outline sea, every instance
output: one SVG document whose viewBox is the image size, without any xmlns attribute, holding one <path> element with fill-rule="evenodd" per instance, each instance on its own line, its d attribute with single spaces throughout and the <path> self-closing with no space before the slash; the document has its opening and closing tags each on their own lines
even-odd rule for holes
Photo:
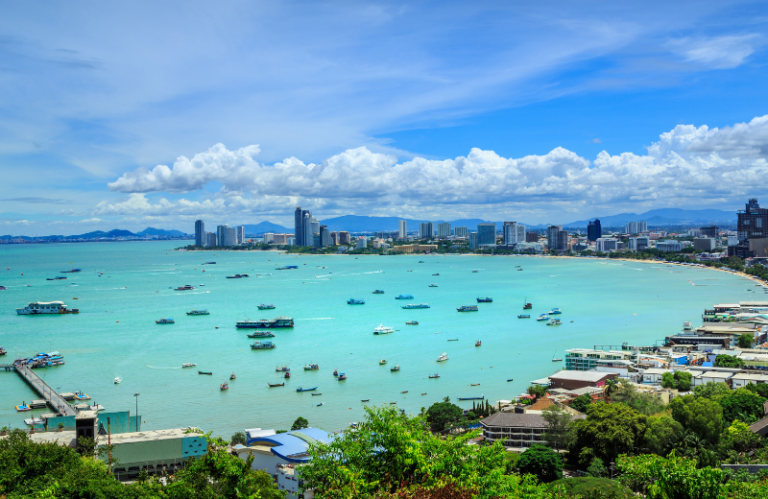
<svg viewBox="0 0 768 499">
<path fill-rule="evenodd" d="M 597 259 L 514 256 L 402 255 L 397 256 L 299 255 L 268 251 L 177 251 L 181 241 L 0 246 L 0 283 L 9 289 L 0 292 L 0 345 L 9 351 L 0 364 L 41 352 L 60 351 L 67 364 L 36 371 L 58 392 L 84 391 L 109 411 L 129 411 L 142 415 L 142 430 L 195 426 L 226 438 L 246 428 L 288 429 L 296 418 L 303 415 L 312 426 L 335 432 L 364 417 L 364 405 L 391 405 L 413 414 L 447 397 L 465 409 L 473 404 L 456 398 L 483 396 L 492 403 L 515 398 L 532 382 L 562 369 L 566 349 L 634 345 L 655 345 L 682 329 L 684 320 L 700 325 L 703 310 L 716 303 L 765 298 L 763 289 L 747 278 L 714 270 L 661 264 Z M 39 397 L 15 373 L 0 371 L 0 426 L 25 427 L 22 420 L 51 410 L 17 413 L 14 406 Z M 236 321 L 291 316 L 296 323 L 293 329 L 274 329 L 273 350 L 251 350 L 247 330 L 237 330 Z M 32 302 L 56 300 L 81 310 L 79 315 L 21 316 L 14 311 Z M 548 326 L 535 317 L 560 307 L 562 326 Z M 283 382 L 278 366 L 289 366 L 292 376 L 283 387 L 269 388 L 267 384 Z M 378 325 L 394 327 L 395 333 L 378 337 L 372 333 Z M 429 309 L 403 310 L 405 303 L 428 303 Z M 478 305 L 478 312 L 457 313 L 461 305 Z M 192 309 L 208 309 L 209 316 L 186 316 Z M 238 376 L 224 392 L 219 387 L 234 372 Z M 347 373 L 348 380 L 336 381 L 333 369 Z M 349 298 L 364 299 L 365 305 L 347 305 Z M 173 325 L 155 324 L 161 318 L 175 318 Z M 413 294 L 412 301 L 395 300 L 398 294 Z M 196 287 L 191 291 L 174 291 L 185 283 Z M 276 305 L 274 310 L 257 310 L 261 303 Z M 477 297 L 492 297 L 493 303 L 476 303 Z M 319 371 L 304 371 L 307 364 L 319 364 Z M 248 278 L 226 279 L 235 273 L 248 273 Z M 318 387 L 315 392 L 296 392 L 298 388 Z M 83 269 L 79 274 L 61 274 L 71 268 Z M 68 276 L 66 280 L 46 281 L 58 275 Z M 522 311 L 526 302 L 534 304 L 531 311 Z M 197 363 L 195 368 L 182 368 L 183 363 Z M 199 375 L 197 370 L 213 372 L 211 376 Z M 444 352 L 450 360 L 436 362 Z M 277 270 L 292 264 L 298 269 Z"/>
</svg>

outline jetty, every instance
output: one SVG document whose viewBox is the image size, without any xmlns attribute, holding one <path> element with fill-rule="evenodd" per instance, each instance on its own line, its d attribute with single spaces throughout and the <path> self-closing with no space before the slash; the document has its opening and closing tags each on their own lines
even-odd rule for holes
<svg viewBox="0 0 768 499">
<path fill-rule="evenodd" d="M 12 365 L 13 369 L 40 395 L 47 405 L 51 407 L 55 412 L 61 416 L 74 416 L 78 413 L 63 397 L 49 386 L 41 377 L 37 375 L 32 368 L 28 367 L 21 363 L 17 362 Z"/>
</svg>

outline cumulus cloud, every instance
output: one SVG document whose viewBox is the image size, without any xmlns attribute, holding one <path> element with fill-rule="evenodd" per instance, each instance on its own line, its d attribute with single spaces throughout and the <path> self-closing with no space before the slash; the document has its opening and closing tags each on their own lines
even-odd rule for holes
<svg viewBox="0 0 768 499">
<path fill-rule="evenodd" d="M 727 69 L 736 67 L 744 63 L 745 59 L 753 53 L 763 42 L 762 36 L 755 34 L 737 35 L 704 38 L 684 38 L 671 41 L 668 46 L 675 53 L 684 57 L 686 61 L 714 69 Z"/>
</svg>

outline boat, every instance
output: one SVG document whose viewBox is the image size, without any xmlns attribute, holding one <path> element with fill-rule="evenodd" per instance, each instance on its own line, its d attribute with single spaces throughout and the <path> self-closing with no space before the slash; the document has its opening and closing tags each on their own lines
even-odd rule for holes
<svg viewBox="0 0 768 499">
<path fill-rule="evenodd" d="M 462 401 L 463 400 L 484 400 L 484 395 L 480 395 L 482 396 L 466 397 L 458 397 L 458 400 Z"/>
<path fill-rule="evenodd" d="M 386 359 L 382 359 L 379 361 L 379 365 L 383 365 L 387 364 L 387 360 Z"/>
<path fill-rule="evenodd" d="M 270 387 L 280 387 L 285 385 L 284 381 L 283 383 L 274 383 L 276 384 L 268 383 L 269 388 Z"/>
<path fill-rule="evenodd" d="M 532 304 L 527 302 L 527 297 L 525 301 L 524 300 L 524 305 L 523 310 L 528 310 L 532 309 Z"/>
<path fill-rule="evenodd" d="M 361 399 L 361 402 L 370 402 L 370 399 Z"/>
<path fill-rule="evenodd" d="M 480 347 L 482 345 L 481 340 L 477 340 L 475 344 L 476 347 Z"/>
<path fill-rule="evenodd" d="M 476 297 L 477 303 L 492 303 L 493 301 L 494 300 L 490 297 L 488 297 L 482 298 L 478 297 L 477 299 Z"/>
<path fill-rule="evenodd" d="M 435 274 L 432 274 L 432 276 L 438 276 L 441 274 L 437 273 L 433 273 Z"/>
<path fill-rule="evenodd" d="M 275 309 L 275 306 L 272 304 L 261 304 L 256 307 L 260 310 L 268 310 Z"/>
<path fill-rule="evenodd" d="M 257 341 L 252 344 L 251 345 L 251 349 L 255 350 L 262 349 L 274 349 L 275 345 L 270 341 L 265 341 L 263 342 Z"/>
<path fill-rule="evenodd" d="M 472 270 L 472 273 L 479 273 L 479 270 Z"/>
<path fill-rule="evenodd" d="M 468 306 L 465 305 L 458 308 L 457 309 L 458 312 L 471 312 L 478 311 L 478 307 L 476 305 Z"/>
<path fill-rule="evenodd" d="M 521 268 L 517 269 L 517 271 L 524 271 L 522 270 L 524 269 Z"/>
<path fill-rule="evenodd" d="M 288 366 L 282 366 L 280 367 L 275 368 L 276 372 L 286 372 L 290 370 Z"/>
<path fill-rule="evenodd" d="M 44 420 L 41 418 L 31 418 L 27 419 L 24 419 L 24 423 L 29 426 L 40 425 L 44 424 Z"/>
<path fill-rule="evenodd" d="M 444 352 L 438 357 L 437 362 L 443 362 L 448 360 L 449 358 L 447 354 L 447 353 Z"/>
<path fill-rule="evenodd" d="M 470 386 L 480 386 L 480 383 L 476 383 L 474 384 L 470 384 Z"/>
<path fill-rule="evenodd" d="M 61 280 L 65 280 L 68 278 L 63 276 L 62 276 L 58 276 L 53 278 L 48 278 L 45 280 L 50 281 Z"/>
<path fill-rule="evenodd" d="M 553 357 L 552 362 L 561 362 L 564 360 L 561 358 L 554 358 Z"/>
<path fill-rule="evenodd" d="M 426 263 L 424 261 L 420 261 L 417 263 L 421 264 Z"/>
<path fill-rule="evenodd" d="M 408 321 L 404 324 L 409 325 L 419 325 L 419 322 L 417 321 Z"/>
<path fill-rule="evenodd" d="M 279 317 L 270 320 L 266 319 L 261 319 L 257 321 L 239 321 L 235 324 L 237 328 L 265 329 L 272 328 L 290 328 L 294 327 L 294 320 L 290 317 Z"/>
<path fill-rule="evenodd" d="M 434 379 L 442 377 L 440 376 L 442 375 L 435 373 L 437 374 L 429 375 L 430 380 L 431 379 Z"/>
<path fill-rule="evenodd" d="M 380 326 L 376 327 L 373 332 L 374 335 L 384 335 L 392 333 L 396 331 L 391 327 L 387 326 L 383 326 L 383 324 L 380 324 Z"/>
<path fill-rule="evenodd" d="M 250 276 L 247 274 L 237 274 L 230 276 L 226 276 L 227 279 L 234 279 L 247 278 Z"/>
<path fill-rule="evenodd" d="M 236 373 L 233 372 L 230 376 L 229 380 L 235 380 L 237 376 L 236 377 Z"/>
<path fill-rule="evenodd" d="M 514 381 L 513 377 L 512 379 L 508 379 L 507 382 L 513 382 Z"/>
<path fill-rule="evenodd" d="M 247 334 L 248 339 L 249 338 L 264 338 L 275 337 L 275 336 L 272 332 L 268 331 L 258 331 L 256 332 Z"/>
<path fill-rule="evenodd" d="M 217 263 L 214 261 L 210 261 L 212 262 L 206 262 L 202 264 L 204 265 L 212 265 Z"/>
<path fill-rule="evenodd" d="M 156 324 L 175 324 L 175 320 L 172 318 L 162 318 L 159 320 L 155 320 Z"/>
<path fill-rule="evenodd" d="M 318 387 L 316 386 L 314 387 L 308 388 L 304 388 L 300 387 L 295 390 L 298 392 L 302 392 L 313 391 L 317 390 Z"/>
<path fill-rule="evenodd" d="M 375 290 L 371 293 L 374 294 L 384 294 L 386 293 L 382 290 Z"/>
<path fill-rule="evenodd" d="M 220 385 L 220 389 L 221 391 L 228 390 L 229 388 L 229 386 L 228 382 L 225 382 Z"/>
<path fill-rule="evenodd" d="M 438 287 L 438 284 L 434 283 L 430 283 L 428 287 L 432 288 L 434 287 Z"/>
<path fill-rule="evenodd" d="M 401 294 L 395 297 L 396 300 L 411 300 L 413 299 L 413 295 L 408 294 L 406 295 Z"/>
<path fill-rule="evenodd" d="M 401 391 L 401 394 L 405 394 L 408 393 L 408 390 L 404 390 L 406 391 Z"/>
<path fill-rule="evenodd" d="M 298 266 L 292 265 L 287 265 L 289 266 L 280 267 L 275 270 L 285 270 L 298 269 Z M 304 265 L 306 265 L 305 263 Z"/>
<path fill-rule="evenodd" d="M 323 394 L 321 393 L 313 393 L 310 395 L 315 396 L 320 396 Z"/>
<path fill-rule="evenodd" d="M 122 382 L 122 378 L 118 377 L 115 377 L 114 380 L 114 384 L 120 384 Z"/>
<path fill-rule="evenodd" d="M 6 290 L 9 289 L 5 286 L 0 286 L 0 290 Z"/>
<path fill-rule="evenodd" d="M 340 372 L 338 376 L 338 381 L 346 380 L 347 378 L 346 374 L 344 372 Z"/>
<path fill-rule="evenodd" d="M 401 307 L 403 309 L 426 309 L 430 308 L 430 305 L 425 303 L 421 303 L 423 304 L 408 304 Z"/>
<path fill-rule="evenodd" d="M 34 315 L 57 314 L 78 314 L 80 309 L 68 309 L 64 302 L 60 301 L 53 301 L 51 302 L 34 302 L 30 303 L 24 308 L 15 309 L 18 315 Z"/>
<path fill-rule="evenodd" d="M 188 284 L 187 285 L 181 286 L 174 289 L 176 291 L 184 291 L 197 289 L 193 286 Z"/>
<path fill-rule="evenodd" d="M 530 314 L 519 314 L 517 317 L 520 319 L 528 319 L 530 318 Z"/>
<path fill-rule="evenodd" d="M 290 371 L 286 371 L 284 375 L 284 379 L 289 379 L 291 378 L 291 374 Z"/>
<path fill-rule="evenodd" d="M 0 356 L 3 356 L 7 354 L 7 350 L 5 348 L 1 347 L 0 348 Z"/>
<path fill-rule="evenodd" d="M 558 326 L 562 324 L 560 319 L 554 318 L 552 318 L 547 322 L 547 326 Z"/>
<path fill-rule="evenodd" d="M 547 314 L 542 314 L 535 320 L 540 321 L 546 321 L 549 319 L 549 315 Z"/>
<path fill-rule="evenodd" d="M 206 310 L 196 310 L 196 309 L 186 313 L 186 315 L 191 316 L 197 316 L 210 315 L 210 313 Z"/>
<path fill-rule="evenodd" d="M 210 372 L 198 371 L 198 374 L 201 375 L 212 375 L 212 372 Z"/>
<path fill-rule="evenodd" d="M 339 375 L 338 371 L 335 369 L 333 373 L 334 378 L 335 377 L 338 377 Z"/>
<path fill-rule="evenodd" d="M 561 310 L 558 308 L 554 308 L 548 313 L 551 315 L 555 315 L 562 314 Z"/>
<path fill-rule="evenodd" d="M 400 370 L 400 366 L 398 365 L 396 365 L 389 370 L 392 372 L 399 372 Z"/>
<path fill-rule="evenodd" d="M 183 363 L 182 366 L 182 368 L 187 368 L 194 367 L 197 365 L 194 363 Z"/>
<path fill-rule="evenodd" d="M 449 339 L 446 341 L 458 341 L 459 339 L 457 338 L 455 339 Z"/>
<path fill-rule="evenodd" d="M 81 269 L 77 268 L 73 269 L 60 271 L 62 273 L 77 273 L 81 272 Z"/>
<path fill-rule="evenodd" d="M 319 407 L 324 405 L 324 402 L 322 402 L 316 405 Z"/>
<path fill-rule="evenodd" d="M 25 405 L 16 405 L 15 408 L 17 412 L 26 412 L 31 410 L 31 408 L 29 406 Z"/>
<path fill-rule="evenodd" d="M 365 301 L 361 299 L 357 299 L 351 298 L 347 301 L 347 304 L 352 305 L 361 305 L 365 304 Z"/>
<path fill-rule="evenodd" d="M 303 366 L 305 371 L 319 370 L 319 365 L 317 364 L 311 364 Z"/>
</svg>

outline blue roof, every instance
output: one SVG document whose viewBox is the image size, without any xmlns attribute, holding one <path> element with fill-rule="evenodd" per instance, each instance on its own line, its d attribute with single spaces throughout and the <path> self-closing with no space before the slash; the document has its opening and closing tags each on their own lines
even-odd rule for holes
<svg viewBox="0 0 768 499">
<path fill-rule="evenodd" d="M 306 453 L 310 443 L 316 442 L 328 443 L 332 440 L 333 436 L 325 431 L 315 428 L 304 429 L 281 434 L 263 436 L 259 436 L 248 440 L 247 445 L 251 446 L 260 442 L 268 443 L 272 445 L 271 452 L 277 456 L 294 463 L 305 463 L 309 461 L 311 457 Z"/>
</svg>

